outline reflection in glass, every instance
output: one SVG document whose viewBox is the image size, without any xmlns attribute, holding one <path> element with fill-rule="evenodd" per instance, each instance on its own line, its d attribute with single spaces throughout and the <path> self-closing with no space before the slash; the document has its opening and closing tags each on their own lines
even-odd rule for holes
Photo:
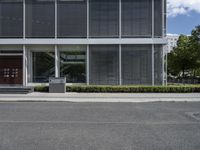
<svg viewBox="0 0 200 150">
<path fill-rule="evenodd" d="M 68 0 L 62 1 L 64 0 L 58 0 L 58 22 L 58 37 L 86 37 L 87 35 L 87 5 L 86 0 L 80 0 L 76 1 Z"/>
<path fill-rule="evenodd" d="M 163 58 L 162 53 L 163 55 L 162 45 L 155 45 L 154 52 L 154 77 L 155 85 L 162 85 L 162 81 L 163 79 L 162 80 L 163 76 L 162 78 L 163 72 Z"/>
<path fill-rule="evenodd" d="M 33 82 L 40 83 L 44 83 L 49 81 L 49 77 L 54 77 L 55 75 L 55 56 L 53 52 L 32 52 L 32 62 L 33 78 Z"/>
<path fill-rule="evenodd" d="M 119 35 L 119 0 L 90 0 L 90 16 L 89 20 L 90 24 L 90 37 L 118 37 Z"/>
<path fill-rule="evenodd" d="M 128 85 L 132 84 L 139 85 L 143 84 L 146 85 L 151 85 L 152 83 L 152 49 L 151 45 L 123 45 L 122 48 L 122 82 L 124 85 Z"/>
<path fill-rule="evenodd" d="M 89 60 L 90 68 L 90 84 L 103 85 L 115 85 L 119 84 L 119 46 L 117 45 L 91 45 L 90 48 Z"/>
<path fill-rule="evenodd" d="M 55 1 L 53 0 L 26 0 L 26 37 L 44 37 L 42 38 L 49 37 L 54 37 L 55 35 Z"/>
<path fill-rule="evenodd" d="M 19 38 L 23 36 L 23 1 L 21 0 L 0 0 L 0 37 L 15 37 Z"/>
<path fill-rule="evenodd" d="M 60 69 L 61 77 L 66 77 L 66 82 L 71 83 L 85 83 L 86 81 L 86 55 L 85 51 L 66 51 L 64 52 L 60 52 Z"/>
<path fill-rule="evenodd" d="M 152 0 L 122 0 L 122 37 L 151 37 L 152 35 Z"/>
</svg>

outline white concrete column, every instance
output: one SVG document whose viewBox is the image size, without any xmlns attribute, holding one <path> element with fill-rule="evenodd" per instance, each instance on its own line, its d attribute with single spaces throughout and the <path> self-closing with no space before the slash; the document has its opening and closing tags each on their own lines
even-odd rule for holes
<svg viewBox="0 0 200 150">
<path fill-rule="evenodd" d="M 120 42 L 119 49 L 119 85 L 122 85 L 122 46 Z M 120 40 L 122 36 L 122 2 L 123 1 L 119 0 L 119 36 Z"/>
<path fill-rule="evenodd" d="M 28 71 L 27 62 L 27 53 L 25 45 L 23 45 L 23 86 L 27 86 L 28 81 L 27 76 L 27 69 Z"/>
<path fill-rule="evenodd" d="M 86 84 L 89 85 L 90 83 L 90 69 L 89 71 L 90 67 L 90 63 L 89 65 L 90 61 L 89 62 L 90 59 L 89 46 L 88 42 L 87 44 L 86 59 Z M 90 27 L 89 22 L 89 0 L 87 0 L 87 40 L 89 40 L 89 25 Z"/>
<path fill-rule="evenodd" d="M 87 49 L 86 58 L 87 56 L 86 61 L 86 79 L 87 85 L 91 84 L 89 82 L 90 79 L 89 74 L 90 76 L 89 69 L 90 69 L 89 66 L 89 45 L 87 45 Z"/>
<path fill-rule="evenodd" d="M 122 85 L 122 52 L 121 47 L 122 47 L 120 43 L 119 48 L 119 85 Z"/>
<path fill-rule="evenodd" d="M 155 84 L 154 73 L 154 49 L 155 47 L 153 43 L 152 45 L 152 86 L 156 85 Z M 154 40 L 154 0 L 152 0 L 152 37 Z"/>
<path fill-rule="evenodd" d="M 163 57 L 162 62 L 162 70 L 163 82 L 162 80 L 163 87 L 166 83 L 165 82 L 166 78 L 165 80 L 166 76 L 165 67 L 165 52 L 164 47 L 163 45 L 162 52 L 162 59 Z"/>
<path fill-rule="evenodd" d="M 32 67 L 32 52 L 26 48 L 27 60 L 27 84 L 30 83 L 32 83 L 33 76 L 31 75 L 33 75 L 32 70 L 33 72 Z"/>
<path fill-rule="evenodd" d="M 154 51 L 155 47 L 153 43 L 152 46 L 152 86 L 156 85 L 155 84 L 155 80 L 154 69 Z"/>
<path fill-rule="evenodd" d="M 167 77 L 167 72 L 168 74 L 167 69 L 168 65 L 168 61 L 167 58 L 168 60 L 168 55 L 166 54 L 168 54 L 166 50 L 165 46 L 163 46 L 163 49 L 164 53 L 163 51 L 164 55 L 164 65 L 165 77 L 164 75 L 165 79 L 165 83 L 163 84 L 167 85 L 168 82 Z"/>
<path fill-rule="evenodd" d="M 23 86 L 27 86 L 28 80 L 28 74 L 27 76 L 28 72 L 27 59 L 27 54 L 26 47 L 27 46 L 23 45 Z M 25 5 L 25 0 L 23 0 L 23 39 L 25 39 L 26 33 L 25 34 L 26 30 L 25 29 L 26 25 L 26 21 L 25 10 L 26 10 Z"/>
<path fill-rule="evenodd" d="M 60 55 L 59 51 L 57 47 L 57 45 L 55 45 L 55 77 L 60 77 Z"/>
</svg>

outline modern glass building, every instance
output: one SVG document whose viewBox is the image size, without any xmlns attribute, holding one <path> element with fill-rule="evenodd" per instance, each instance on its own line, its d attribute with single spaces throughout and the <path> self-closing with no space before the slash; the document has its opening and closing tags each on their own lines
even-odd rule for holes
<svg viewBox="0 0 200 150">
<path fill-rule="evenodd" d="M 166 0 L 0 0 L 0 84 L 12 84 L 31 85 L 35 84 L 48 83 L 49 77 L 66 77 L 67 83 L 74 84 L 103 85 L 161 85 L 165 83 L 164 45 L 166 44 L 166 40 L 165 36 L 166 30 Z"/>
</svg>

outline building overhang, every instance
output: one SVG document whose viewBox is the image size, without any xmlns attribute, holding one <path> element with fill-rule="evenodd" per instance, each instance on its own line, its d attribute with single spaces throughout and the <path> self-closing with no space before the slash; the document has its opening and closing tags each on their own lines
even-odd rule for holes
<svg viewBox="0 0 200 150">
<path fill-rule="evenodd" d="M 70 45 L 74 45 L 76 44 L 83 45 L 92 44 L 90 45 L 101 44 L 160 44 L 164 45 L 168 43 L 167 42 L 166 38 L 100 38 L 80 39 L 49 39 L 45 38 L 45 39 L 40 38 L 35 39 L 0 39 L 0 45 L 36 45 L 34 44 L 41 45 L 65 45 L 65 44 Z"/>
</svg>

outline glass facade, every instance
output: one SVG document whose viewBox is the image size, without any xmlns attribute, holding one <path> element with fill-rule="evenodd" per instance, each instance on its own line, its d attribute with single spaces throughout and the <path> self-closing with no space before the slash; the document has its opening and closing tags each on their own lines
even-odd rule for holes
<svg viewBox="0 0 200 150">
<path fill-rule="evenodd" d="M 58 0 L 58 11 L 57 15 L 58 21 L 58 37 L 62 37 L 60 38 L 66 37 L 70 37 L 74 38 L 75 37 L 87 37 L 87 4 L 86 0 L 73 1 L 65 0 Z"/>
<path fill-rule="evenodd" d="M 162 11 L 163 13 L 162 8 L 162 1 L 160 0 L 154 0 L 154 37 L 162 37 L 162 26 L 163 28 L 162 21 L 162 15 L 163 17 Z"/>
<path fill-rule="evenodd" d="M 152 35 L 152 0 L 122 0 L 122 37 L 151 37 Z"/>
<path fill-rule="evenodd" d="M 55 1 L 53 0 L 27 0 L 25 1 L 26 3 L 26 37 L 30 38 L 34 38 L 38 37 L 39 38 L 48 38 L 55 37 Z"/>
<path fill-rule="evenodd" d="M 86 83 L 86 47 L 84 46 L 59 46 L 60 56 L 60 76 L 62 77 L 66 77 L 66 82 L 69 83 Z"/>
<path fill-rule="evenodd" d="M 5 38 L 18 38 L 23 37 L 23 1 L 21 0 L 0 0 L 0 37 Z"/>
<path fill-rule="evenodd" d="M 162 45 L 155 45 L 154 48 L 154 79 L 155 85 L 162 85 L 163 75 L 162 77 L 163 73 L 163 49 L 162 51 L 163 47 Z"/>
<path fill-rule="evenodd" d="M 121 45 L 121 58 L 120 56 L 119 45 L 90 45 L 87 54 L 87 46 L 81 45 L 61 45 L 57 47 L 59 54 L 59 69 L 60 77 L 66 77 L 66 83 L 87 83 L 86 78 L 89 77 L 89 84 L 94 85 L 120 85 L 120 57 L 121 59 L 121 77 L 122 85 L 162 85 L 163 81 L 163 45 L 154 45 L 154 55 L 152 52 L 152 45 Z M 31 68 L 32 76 L 32 80 L 29 82 L 38 83 L 47 83 L 49 78 L 55 76 L 55 55 L 53 51 L 53 47 L 47 46 L 40 46 L 36 47 L 35 46 L 26 49 L 31 51 L 31 60 L 32 64 Z M 152 66 L 152 60 L 154 60 L 154 66 Z M 87 61 L 88 59 L 88 67 L 90 68 L 87 69 Z"/>
<path fill-rule="evenodd" d="M 105 85 L 115 85 L 119 84 L 119 46 L 117 45 L 92 45 L 90 46 L 89 63 L 89 68 L 90 84 Z"/>
<path fill-rule="evenodd" d="M 34 83 L 47 83 L 50 77 L 66 77 L 68 83 L 86 83 L 94 85 L 120 85 L 118 84 L 128 85 L 132 84 L 137 85 L 159 85 L 163 83 L 164 74 L 163 45 L 166 43 L 164 37 L 166 33 L 166 0 L 154 0 L 154 10 L 152 10 L 152 0 L 0 0 L 0 42 L 7 41 L 0 45 L 1 49 L 5 46 L 5 49 L 0 50 L 0 53 L 8 53 L 15 52 L 23 56 L 24 62 L 24 75 L 23 79 L 28 78 L 23 82 Z M 154 37 L 159 39 L 153 40 L 152 29 L 154 32 Z M 19 39 L 8 39 L 10 38 L 21 38 Z M 136 40 L 131 38 L 142 38 Z M 16 47 L 15 43 L 20 43 Z M 19 49 L 20 53 L 15 51 Z M 8 43 L 11 43 L 8 47 Z"/>
<path fill-rule="evenodd" d="M 24 29 L 26 38 L 56 38 L 54 37 L 63 38 L 85 38 L 88 36 L 91 38 L 119 38 L 120 34 L 124 38 L 152 38 L 152 0 L 121 0 L 121 5 L 120 5 L 119 0 L 0 0 L 0 38 L 11 37 L 22 38 Z M 154 0 L 154 37 L 162 37 L 163 31 L 166 32 L 166 1 L 164 0 L 164 11 L 163 8 L 163 0 Z M 23 10 L 25 10 L 25 26 L 23 26 Z M 24 1 L 26 5 L 22 5 Z M 120 25 L 121 21 L 121 29 L 119 29 Z"/>
<path fill-rule="evenodd" d="M 52 52 L 34 52 L 32 53 L 33 67 L 32 65 L 33 69 L 33 80 L 31 81 L 38 83 L 48 82 L 49 81 L 49 77 L 54 77 L 55 75 L 55 68 L 54 53 Z"/>
<path fill-rule="evenodd" d="M 46 45 L 42 46 L 27 46 L 27 51 L 30 52 L 29 55 L 28 59 L 29 63 L 28 69 L 30 73 L 31 77 L 32 78 L 28 80 L 31 82 L 36 83 L 48 83 L 49 81 L 49 77 L 55 77 L 55 54 L 53 50 L 54 47 Z"/>
<path fill-rule="evenodd" d="M 147 85 L 151 85 L 152 83 L 152 46 L 150 45 L 123 45 L 122 48 L 122 84 L 126 85 L 133 84 L 138 85 L 142 84 Z"/>
<path fill-rule="evenodd" d="M 119 37 L 119 0 L 90 0 L 89 3 L 90 10 L 89 11 L 89 23 L 90 21 L 89 30 L 90 28 L 89 36 L 92 37 Z"/>
</svg>

